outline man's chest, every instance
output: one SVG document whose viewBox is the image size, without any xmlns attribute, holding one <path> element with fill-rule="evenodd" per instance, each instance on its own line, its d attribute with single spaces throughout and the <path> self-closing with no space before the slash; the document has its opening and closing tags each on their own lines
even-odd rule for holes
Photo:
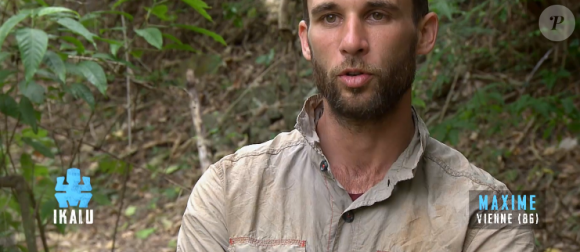
<svg viewBox="0 0 580 252">
<path fill-rule="evenodd" d="M 311 174 L 309 179 L 272 181 L 266 184 L 260 183 L 230 192 L 227 205 L 227 227 L 230 239 L 230 251 L 449 251 L 461 251 L 465 230 L 462 216 L 450 214 L 454 212 L 439 205 L 433 205 L 428 196 L 424 192 L 411 189 L 412 184 L 401 185 L 400 189 L 386 200 L 348 210 L 352 202 L 346 191 L 338 186 L 334 180 Z M 367 201 L 364 196 L 360 200 Z"/>
</svg>

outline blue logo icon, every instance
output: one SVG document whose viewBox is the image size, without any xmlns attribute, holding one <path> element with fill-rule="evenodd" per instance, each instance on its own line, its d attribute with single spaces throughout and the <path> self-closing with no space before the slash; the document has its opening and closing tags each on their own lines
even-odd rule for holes
<svg viewBox="0 0 580 252">
<path fill-rule="evenodd" d="M 90 177 L 84 176 L 81 178 L 85 185 L 79 185 L 81 180 L 80 171 L 78 168 L 69 168 L 67 171 L 66 182 L 67 180 L 68 185 L 63 184 L 65 177 L 57 177 L 57 183 L 55 189 L 57 191 L 66 191 L 64 192 L 58 192 L 54 194 L 59 204 L 59 208 L 68 208 L 68 205 L 73 206 L 77 206 L 77 204 L 79 208 L 87 208 L 90 200 L 92 196 L 92 193 L 85 193 L 88 191 L 93 191 L 90 182 Z"/>
</svg>

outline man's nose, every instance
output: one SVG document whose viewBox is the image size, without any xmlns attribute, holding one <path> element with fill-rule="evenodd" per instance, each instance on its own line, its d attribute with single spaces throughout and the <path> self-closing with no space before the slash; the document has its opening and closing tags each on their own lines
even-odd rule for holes
<svg viewBox="0 0 580 252">
<path fill-rule="evenodd" d="M 353 56 L 361 56 L 367 54 L 369 50 L 369 45 L 367 35 L 362 22 L 357 18 L 351 18 L 346 20 L 343 27 L 344 31 L 344 36 L 342 40 L 339 48 L 342 54 L 346 56 L 346 54 Z"/>
</svg>

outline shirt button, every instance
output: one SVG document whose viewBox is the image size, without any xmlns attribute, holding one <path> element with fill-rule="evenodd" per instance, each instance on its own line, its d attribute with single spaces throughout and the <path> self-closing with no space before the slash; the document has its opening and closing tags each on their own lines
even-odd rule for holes
<svg viewBox="0 0 580 252">
<path fill-rule="evenodd" d="M 345 213 L 342 218 L 343 218 L 343 219 L 346 223 L 350 223 L 353 222 L 354 218 L 354 213 L 351 211 L 349 211 Z"/>
<path fill-rule="evenodd" d="M 327 171 L 328 167 L 328 162 L 325 160 L 323 160 L 320 164 L 320 170 L 324 172 Z"/>
</svg>

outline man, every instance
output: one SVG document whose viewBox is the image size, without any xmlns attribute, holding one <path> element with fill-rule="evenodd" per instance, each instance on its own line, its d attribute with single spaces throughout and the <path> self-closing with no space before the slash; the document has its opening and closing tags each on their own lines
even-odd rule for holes
<svg viewBox="0 0 580 252">
<path fill-rule="evenodd" d="M 428 130 L 411 105 L 411 88 L 416 69 L 415 56 L 429 53 L 434 47 L 438 26 L 437 14 L 428 11 L 427 0 L 305 0 L 305 19 L 298 24 L 303 56 L 313 64 L 315 81 L 320 94 L 308 99 L 297 119 L 295 130 L 280 134 L 271 141 L 245 147 L 212 165 L 196 184 L 187 205 L 178 237 L 177 251 L 483 251 L 532 251 L 534 238 L 531 229 L 468 229 L 468 223 L 473 216 L 469 206 L 469 190 L 508 190 L 505 186 L 486 172 L 474 166 L 459 152 L 429 137 Z"/>
</svg>

